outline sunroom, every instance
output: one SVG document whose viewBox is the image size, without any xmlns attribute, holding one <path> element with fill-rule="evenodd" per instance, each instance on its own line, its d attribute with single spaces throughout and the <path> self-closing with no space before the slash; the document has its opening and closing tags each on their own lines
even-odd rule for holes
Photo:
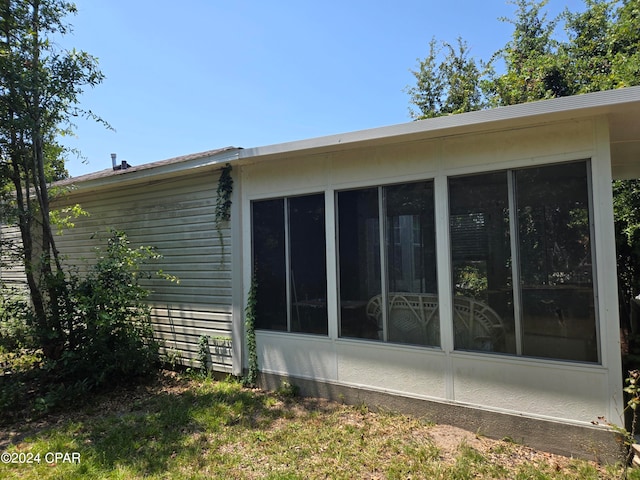
<svg viewBox="0 0 640 480">
<path fill-rule="evenodd" d="M 449 231 L 453 301 L 454 350 L 488 352 L 599 363 L 593 267 L 591 200 L 589 194 L 590 160 L 448 177 Z M 335 191 L 338 265 L 339 337 L 369 339 L 395 343 L 440 348 L 441 340 L 437 273 L 434 183 L 432 179 L 379 186 Z M 252 205 L 253 258 L 258 292 L 258 329 L 326 335 L 328 331 L 325 207 L 324 193 L 254 201 Z"/>
<path fill-rule="evenodd" d="M 241 153 L 243 276 L 245 291 L 253 281 L 257 292 L 257 333 L 260 369 L 267 383 L 288 379 L 313 390 L 365 398 L 367 392 L 422 401 L 427 415 L 447 417 L 446 409 L 455 406 L 459 421 L 500 434 L 512 427 L 477 420 L 488 412 L 506 417 L 535 420 L 537 426 L 521 430 L 523 440 L 540 425 L 569 425 L 590 429 L 599 416 L 620 424 L 623 404 L 611 179 L 637 175 L 640 157 L 640 88 L 631 88 L 497 109 L 245 151 Z"/>
</svg>

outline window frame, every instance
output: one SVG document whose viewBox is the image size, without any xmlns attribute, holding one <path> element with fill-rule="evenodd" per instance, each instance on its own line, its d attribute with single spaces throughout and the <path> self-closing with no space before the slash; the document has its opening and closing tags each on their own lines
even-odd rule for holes
<svg viewBox="0 0 640 480">
<path fill-rule="evenodd" d="M 286 329 L 255 327 L 258 331 L 314 335 L 326 338 L 329 334 L 329 317 L 328 312 L 329 284 L 327 265 L 327 224 L 326 199 L 327 191 L 314 191 L 305 193 L 274 197 L 256 198 L 250 200 L 251 251 L 252 276 L 255 274 L 256 257 L 254 210 L 254 204 L 261 202 L 282 200 L 284 224 L 284 268 Z M 324 333 L 292 330 L 293 305 L 292 291 L 292 277 L 290 209 L 290 201 L 294 199 L 313 196 L 321 197 L 322 215 L 323 228 L 324 232 L 322 239 L 324 258 Z"/>
<path fill-rule="evenodd" d="M 448 269 L 451 276 L 450 300 L 455 299 L 455 292 L 453 286 L 453 253 L 451 247 L 451 235 L 450 228 L 451 214 L 450 181 L 454 179 L 494 173 L 506 172 L 508 199 L 508 211 L 511 260 L 512 289 L 515 343 L 516 354 L 477 350 L 459 349 L 453 344 L 453 351 L 457 353 L 490 354 L 510 357 L 542 359 L 549 361 L 567 362 L 591 365 L 601 365 L 603 360 L 602 353 L 602 342 L 600 313 L 597 307 L 599 295 L 598 290 L 597 252 L 594 213 L 595 207 L 594 203 L 592 158 L 583 158 L 565 161 L 513 167 L 495 170 L 481 170 L 458 175 L 446 175 L 447 193 L 447 223 L 449 247 Z M 517 172 L 539 168 L 567 165 L 584 163 L 587 195 L 587 200 L 591 264 L 592 290 L 593 301 L 595 305 L 593 319 L 595 331 L 596 355 L 598 360 L 594 361 L 559 358 L 550 356 L 540 356 L 528 355 L 523 352 L 525 335 L 523 321 L 522 265 L 520 238 L 520 223 L 518 219 L 519 204 L 517 194 L 516 178 Z"/>
<path fill-rule="evenodd" d="M 434 320 L 437 321 L 438 344 L 409 343 L 389 340 L 389 287 L 391 283 L 389 275 L 388 242 L 392 240 L 392 231 L 393 227 L 388 220 L 387 195 L 384 189 L 405 185 L 430 184 L 433 222 L 433 231 L 432 235 L 434 248 L 433 256 L 434 280 L 435 293 L 440 303 L 439 281 L 438 273 L 439 269 L 438 256 L 438 225 L 437 214 L 438 206 L 436 181 L 435 177 L 429 177 L 396 182 L 356 186 L 348 188 L 334 190 L 335 235 L 336 243 L 335 248 L 336 256 L 337 334 L 339 339 L 380 342 L 385 344 L 442 350 L 443 346 L 440 308 Z M 381 309 L 382 338 L 376 339 L 343 335 L 341 300 L 341 270 L 340 239 L 340 209 L 339 194 L 345 192 L 352 192 L 375 189 L 377 197 L 377 218 L 378 232 L 377 251 L 380 267 L 380 302 L 385 307 Z M 410 294 L 419 294 L 419 292 L 406 292 Z"/>
</svg>

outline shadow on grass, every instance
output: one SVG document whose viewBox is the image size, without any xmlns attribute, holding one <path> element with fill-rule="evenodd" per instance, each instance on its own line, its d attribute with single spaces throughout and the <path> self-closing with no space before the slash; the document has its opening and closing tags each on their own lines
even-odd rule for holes
<svg viewBox="0 0 640 480">
<path fill-rule="evenodd" d="M 82 458 L 91 462 L 96 470 L 109 471 L 123 467 L 131 473 L 144 476 L 158 474 L 175 468 L 175 464 L 180 462 L 191 463 L 206 453 L 231 441 L 238 434 L 240 429 L 266 429 L 276 420 L 287 415 L 287 403 L 273 401 L 274 397 L 255 391 L 243 388 L 239 383 L 228 381 L 219 382 L 205 381 L 199 386 L 177 394 L 163 392 L 154 394 L 134 403 L 130 408 L 118 413 L 94 418 L 84 424 L 76 434 L 75 440 L 81 444 Z"/>
<path fill-rule="evenodd" d="M 293 398 L 291 389 L 283 390 L 279 395 L 245 388 L 235 379 L 216 381 L 211 379 L 189 378 L 165 371 L 154 382 L 134 387 L 118 387 L 114 391 L 77 402 L 70 402 L 63 410 L 48 414 L 35 421 L 11 422 L 0 428 L 0 450 L 34 453 L 52 451 L 80 453 L 81 465 L 59 465 L 54 469 L 33 470 L 31 478 L 39 472 L 47 479 L 52 475 L 81 475 L 96 478 L 102 478 L 114 475 L 120 478 L 173 475 L 183 471 L 195 472 L 216 470 L 216 474 L 223 474 L 246 462 L 246 451 L 256 445 L 263 445 L 264 439 L 270 437 L 267 431 L 280 419 L 290 419 L 331 410 L 328 404 L 319 400 Z"/>
</svg>

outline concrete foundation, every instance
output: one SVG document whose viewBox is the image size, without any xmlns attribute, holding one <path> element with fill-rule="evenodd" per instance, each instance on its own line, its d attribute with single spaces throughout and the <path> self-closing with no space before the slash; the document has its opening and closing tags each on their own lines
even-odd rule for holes
<svg viewBox="0 0 640 480">
<path fill-rule="evenodd" d="M 271 374 L 260 374 L 259 386 L 266 390 L 277 390 L 285 381 L 299 388 L 300 395 L 310 397 L 323 398 L 348 404 L 364 404 L 373 410 L 382 409 L 415 416 L 437 424 L 445 424 L 455 426 L 493 439 L 505 439 L 543 451 L 575 458 L 613 464 L 624 460 L 624 444 L 619 434 L 604 426 L 582 426 L 484 410 L 465 406 L 413 398 L 387 393 L 292 377 L 288 377 Z"/>
</svg>

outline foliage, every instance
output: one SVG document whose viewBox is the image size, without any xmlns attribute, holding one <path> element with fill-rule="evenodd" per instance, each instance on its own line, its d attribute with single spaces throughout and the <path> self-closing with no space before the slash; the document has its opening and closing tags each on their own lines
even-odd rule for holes
<svg viewBox="0 0 640 480">
<path fill-rule="evenodd" d="M 231 198 L 233 187 L 233 180 L 231 176 L 232 166 L 228 163 L 222 168 L 218 182 L 216 202 L 215 213 L 216 227 L 221 248 L 221 254 L 220 261 L 222 266 L 225 248 L 222 228 L 222 222 L 226 222 L 230 220 L 230 211 L 232 203 Z"/>
<path fill-rule="evenodd" d="M 299 396 L 300 390 L 298 386 L 287 381 L 283 381 L 280 386 L 276 391 L 276 394 L 284 398 L 294 398 Z"/>
<path fill-rule="evenodd" d="M 71 132 L 73 118 L 80 115 L 101 120 L 92 113 L 78 108 L 79 99 L 85 87 L 98 85 L 103 79 L 95 58 L 80 50 L 62 51 L 51 38 L 69 33 L 70 27 L 64 20 L 67 15 L 76 13 L 76 7 L 71 3 L 61 0 L 4 0 L 0 5 L 0 183 L 4 195 L 3 202 L 7 207 L 1 220 L 6 224 L 17 224 L 20 228 L 23 258 L 33 312 L 33 319 L 40 331 L 49 330 L 51 335 L 42 346 L 46 356 L 58 356 L 62 332 L 61 319 L 50 317 L 62 312 L 61 308 L 67 300 L 60 289 L 64 275 L 51 224 L 49 182 L 66 176 L 63 157 L 65 150 L 55 139 Z"/>
<path fill-rule="evenodd" d="M 638 406 L 640 406 L 640 370 L 633 370 L 628 372 L 628 376 L 625 380 L 626 386 L 623 391 L 627 394 L 627 408 L 632 410 L 632 414 L 631 425 L 629 431 L 624 431 L 626 444 L 630 447 L 637 442 L 635 435 L 636 435 L 638 415 Z M 627 462 L 628 465 L 632 459 L 633 453 L 633 449 L 629 448 Z"/>
<path fill-rule="evenodd" d="M 542 10 L 548 1 L 534 2 L 527 0 L 518 0 L 513 2 L 517 7 L 515 20 L 501 19 L 513 24 L 514 28 L 511 41 L 501 50 L 497 52 L 495 58 L 504 60 L 506 72 L 490 79 L 487 84 L 492 105 L 510 105 L 572 94 L 562 63 L 562 58 L 557 55 L 558 41 L 553 38 L 558 19 L 547 20 L 546 14 Z"/>
<path fill-rule="evenodd" d="M 89 212 L 83 209 L 79 204 L 77 204 L 57 210 L 51 210 L 49 213 L 50 223 L 57 228 L 57 235 L 63 235 L 65 230 L 76 227 L 73 220 L 82 216 L 90 216 Z"/>
<path fill-rule="evenodd" d="M 410 109 L 411 117 L 415 119 L 423 119 L 481 109 L 486 105 L 481 88 L 481 68 L 469 54 L 469 49 L 466 43 L 459 37 L 457 43 L 457 48 L 446 42 L 442 43 L 442 48 L 438 47 L 436 40 L 432 39 L 429 45 L 429 55 L 419 62 L 419 69 L 411 72 L 416 79 L 416 86 L 407 88 L 406 92 L 410 95 L 412 103 L 418 110 Z M 443 61 L 438 61 L 439 56 L 442 49 L 446 50 L 447 54 Z"/>
<path fill-rule="evenodd" d="M 0 347 L 8 351 L 15 352 L 27 348 L 32 348 L 35 346 L 34 341 L 34 333 L 27 322 L 28 303 L 24 297 L 20 293 L 13 291 L 9 288 L 5 287 L 3 295 L 0 295 Z"/>
<path fill-rule="evenodd" d="M 242 387 L 240 383 L 166 373 L 163 381 L 137 389 L 118 389 L 104 398 L 72 411 L 49 422 L 40 422 L 37 431 L 23 423 L 12 424 L 8 430 L 16 432 L 13 443 L 3 448 L 9 455 L 42 454 L 41 462 L 29 464 L 0 463 L 0 475 L 3 479 L 118 478 L 136 479 L 263 478 L 268 479 L 301 478 L 476 479 L 620 479 L 621 465 L 605 467 L 596 463 L 567 458 L 533 450 L 516 443 L 480 438 L 471 433 L 432 424 L 422 419 L 390 412 L 280 395 Z M 80 463 L 61 462 L 50 464 L 44 460 L 44 452 L 76 452 L 80 454 Z M 630 478 L 639 478 L 632 470 Z"/>
<path fill-rule="evenodd" d="M 456 269 L 455 273 L 454 273 L 456 281 L 455 280 L 456 293 L 479 300 L 487 301 L 484 297 L 488 288 L 488 282 L 486 272 L 482 271 L 478 266 L 470 265 L 466 265 L 462 268 Z"/>
<path fill-rule="evenodd" d="M 624 320 L 630 318 L 630 307 L 629 300 L 634 298 L 640 294 L 640 207 L 640 180 L 616 180 L 613 185 L 613 201 L 616 235 L 616 243 L 618 274 L 621 308 Z M 640 349 L 640 345 L 631 345 L 633 351 Z M 628 330 L 631 326 L 625 326 Z"/>
<path fill-rule="evenodd" d="M 560 49 L 560 54 L 567 56 L 571 60 L 568 75 L 573 82 L 576 93 L 583 93 L 635 85 L 640 84 L 640 5 L 637 0 L 610 1 L 606 0 L 586 0 L 587 9 L 580 13 L 565 12 L 566 28 L 569 39 Z"/>
<path fill-rule="evenodd" d="M 126 235 L 122 232 L 110 231 L 106 239 L 106 247 L 97 251 L 97 261 L 83 278 L 75 272 L 65 276 L 59 275 L 51 278 L 49 288 L 57 289 L 57 303 L 50 306 L 57 310 L 46 317 L 59 320 L 43 325 L 27 308 L 26 324 L 31 330 L 39 345 L 56 349 L 55 353 L 43 351 L 46 358 L 43 364 L 29 373 L 37 385 L 34 391 L 32 408 L 42 413 L 79 398 L 88 392 L 137 380 L 155 371 L 159 364 L 159 343 L 154 339 L 149 317 L 150 311 L 145 301 L 150 292 L 139 281 L 152 275 L 145 267 L 160 255 L 151 247 L 132 247 Z M 19 385 L 26 380 L 19 375 L 0 385 L 0 396 L 4 395 L 5 401 L 13 399 L 24 403 L 24 397 L 16 397 L 11 392 L 20 390 Z M 169 280 L 175 279 L 159 271 L 153 274 Z M 19 410 L 25 405 L 12 405 Z"/>
<path fill-rule="evenodd" d="M 218 224 L 223 221 L 229 221 L 230 219 L 231 198 L 233 187 L 233 180 L 231 176 L 232 167 L 228 162 L 222 169 L 218 182 L 216 206 L 215 213 L 216 221 Z"/>
<path fill-rule="evenodd" d="M 141 277 L 150 275 L 144 269 L 145 264 L 160 257 L 151 247 L 132 248 L 126 234 L 116 231 L 110 231 L 106 249 L 98 251 L 97 263 L 83 280 L 72 274 L 65 283 L 68 288 L 64 301 L 56 306 L 66 322 L 66 345 L 61 358 L 52 363 L 57 374 L 66 379 L 87 379 L 91 388 L 122 382 L 151 372 L 157 363 L 159 345 L 153 338 L 153 333 L 149 320 L 150 309 L 144 301 L 151 292 L 139 283 Z"/>
<path fill-rule="evenodd" d="M 199 337 L 198 348 L 198 352 L 197 357 L 200 364 L 200 368 L 204 374 L 209 374 L 211 370 L 210 359 L 209 339 L 207 335 L 202 335 Z"/>
<path fill-rule="evenodd" d="M 247 385 L 255 385 L 257 381 L 259 371 L 258 366 L 257 348 L 255 331 L 257 299 L 256 300 L 257 286 L 256 276 L 253 275 L 245 309 L 245 323 L 249 370 L 243 382 Z"/>
<path fill-rule="evenodd" d="M 624 411 L 625 414 L 630 413 L 630 421 L 627 422 L 628 428 L 624 428 L 610 422 L 604 417 L 599 417 L 599 420 L 616 432 L 620 435 L 627 450 L 624 465 L 624 470 L 621 478 L 628 479 L 628 467 L 631 465 L 635 452 L 632 446 L 637 443 L 636 435 L 638 415 L 638 408 L 640 405 L 640 370 L 630 370 L 625 380 L 626 385 L 623 390 L 627 401 Z M 600 422 L 594 422 L 596 425 Z"/>
<path fill-rule="evenodd" d="M 556 18 L 548 18 L 545 12 L 546 0 L 511 0 L 516 9 L 513 19 L 505 18 L 499 19 L 514 25 L 511 39 L 486 62 L 471 60 L 464 64 L 464 42 L 459 40 L 459 55 L 449 50 L 449 55 L 439 62 L 435 39 L 431 41 L 427 56 L 420 63 L 420 70 L 415 73 L 416 85 L 408 89 L 410 104 L 417 108 L 418 112 L 412 112 L 413 118 L 428 118 L 494 107 L 636 85 L 640 85 L 640 2 L 636 0 L 584 0 L 584 11 L 572 12 L 567 9 Z M 620 296 L 621 320 L 628 323 L 629 316 L 629 301 L 640 293 L 640 187 L 637 180 L 619 180 L 613 185 Z M 455 82 L 448 81 L 451 72 L 465 72 L 460 75 L 473 95 L 458 95 L 460 88 Z M 560 26 L 564 26 L 564 36 L 557 33 Z M 630 349 L 640 350 L 640 342 Z M 484 68 L 470 68 L 477 64 Z M 626 331 L 630 330 L 628 325 L 623 325 Z M 468 101 L 478 98 L 482 101 Z"/>
<path fill-rule="evenodd" d="M 516 7 L 514 18 L 499 19 L 514 25 L 511 40 L 487 61 L 469 58 L 466 42 L 458 38 L 458 51 L 447 45 L 447 54 L 442 61 L 435 39 L 430 40 L 428 55 L 419 62 L 419 70 L 414 72 L 417 85 L 407 88 L 410 104 L 418 108 L 412 112 L 412 118 L 427 118 L 482 109 L 495 106 L 508 105 L 640 84 L 640 6 L 637 0 L 585 0 L 585 10 L 577 13 L 566 10 L 558 17 L 549 19 L 544 10 L 548 0 L 514 0 L 510 3 Z M 557 34 L 559 24 L 564 26 L 564 37 Z"/>
</svg>

